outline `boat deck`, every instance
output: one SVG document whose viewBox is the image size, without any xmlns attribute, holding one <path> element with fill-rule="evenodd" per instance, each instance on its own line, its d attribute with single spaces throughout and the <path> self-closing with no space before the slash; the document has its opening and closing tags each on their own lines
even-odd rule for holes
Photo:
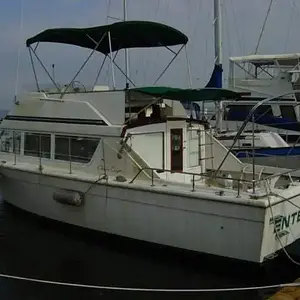
<svg viewBox="0 0 300 300">
<path fill-rule="evenodd" d="M 77 170 L 74 170 L 70 173 L 68 169 L 56 168 L 44 165 L 41 171 L 38 165 L 30 163 L 23 163 L 19 162 L 16 164 L 10 161 L 7 161 L 1 164 L 1 168 L 5 167 L 5 168 L 13 170 L 19 170 L 23 172 L 31 172 L 44 175 L 62 177 L 67 179 L 71 179 L 79 181 L 84 181 L 93 184 L 103 184 L 105 183 L 112 186 L 117 186 L 135 189 L 141 189 L 147 191 L 151 190 L 152 192 L 168 194 L 172 195 L 216 201 L 227 202 L 264 208 L 269 205 L 269 201 L 267 198 L 262 196 L 265 195 L 265 191 L 261 191 L 261 197 L 259 197 L 260 191 L 256 191 L 255 198 L 251 189 L 247 192 L 243 191 L 239 192 L 235 189 L 210 186 L 203 181 L 197 182 L 196 180 L 193 188 L 192 183 L 184 183 L 155 179 L 153 182 L 153 186 L 151 179 L 136 179 L 131 183 L 132 178 L 127 178 L 127 181 L 121 182 L 116 180 L 116 175 L 112 176 L 108 176 L 108 180 L 100 178 L 103 177 L 104 173 L 100 175 L 92 174 Z M 277 197 L 270 197 L 270 202 L 274 204 L 279 201 Z"/>
<path fill-rule="evenodd" d="M 295 287 L 290 286 L 289 287 L 285 287 L 281 289 L 269 298 L 268 300 L 291 300 L 295 299 L 295 300 L 300 298 L 300 286 L 293 286 Z M 300 278 L 299 278 L 295 280 L 294 283 L 299 284 L 300 284 Z"/>
</svg>

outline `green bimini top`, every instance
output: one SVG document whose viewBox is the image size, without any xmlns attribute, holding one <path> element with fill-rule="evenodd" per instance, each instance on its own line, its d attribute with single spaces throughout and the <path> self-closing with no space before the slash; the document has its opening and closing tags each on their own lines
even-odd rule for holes
<svg viewBox="0 0 300 300">
<path fill-rule="evenodd" d="M 131 88 L 130 90 L 151 96 L 156 97 L 173 100 L 182 101 L 191 101 L 189 102 L 206 101 L 211 100 L 211 101 L 231 99 L 236 99 L 240 97 L 240 94 L 233 91 L 227 89 L 213 88 L 191 89 L 186 89 L 176 88 L 161 86 L 156 87 L 152 86 L 153 87 L 147 87 Z"/>
<path fill-rule="evenodd" d="M 86 28 L 66 28 L 48 29 L 26 40 L 26 46 L 28 47 L 32 44 L 42 42 L 59 43 L 79 46 L 85 48 L 93 49 L 106 55 L 110 53 L 109 40 L 109 36 L 110 34 L 112 52 L 127 48 L 139 48 L 166 47 L 178 45 L 185 45 L 188 41 L 188 37 L 177 29 L 164 24 L 148 21 L 124 21 L 102 26 Z"/>
</svg>

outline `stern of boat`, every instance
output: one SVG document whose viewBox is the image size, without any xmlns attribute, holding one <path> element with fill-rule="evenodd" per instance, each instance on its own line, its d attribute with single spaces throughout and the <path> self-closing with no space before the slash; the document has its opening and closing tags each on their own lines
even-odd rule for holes
<svg viewBox="0 0 300 300">
<path fill-rule="evenodd" d="M 285 191 L 284 196 L 279 197 L 275 195 L 270 196 L 267 204 L 265 216 L 265 221 L 261 253 L 261 262 L 276 257 L 279 251 L 289 252 L 287 247 L 295 243 L 300 237 L 300 185 L 298 182 L 290 185 Z"/>
</svg>

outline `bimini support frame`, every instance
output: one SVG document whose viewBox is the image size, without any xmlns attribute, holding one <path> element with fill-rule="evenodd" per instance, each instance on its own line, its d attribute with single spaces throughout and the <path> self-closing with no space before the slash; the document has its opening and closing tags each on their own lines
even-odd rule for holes
<svg viewBox="0 0 300 300">
<path fill-rule="evenodd" d="M 112 49 L 111 37 L 111 33 L 109 30 L 108 35 L 109 45 L 110 53 L 110 57 L 111 65 L 112 73 L 113 89 L 115 89 L 116 85 L 115 81 L 114 66 L 114 62 L 112 58 L 111 59 Z"/>
<path fill-rule="evenodd" d="M 116 54 L 113 59 L 112 61 L 113 67 L 115 66 L 125 77 L 127 82 L 130 82 L 134 87 L 136 86 L 133 80 L 129 78 L 123 70 L 115 61 L 115 60 L 117 56 L 118 52 L 116 52 Z M 110 59 L 111 61 L 111 54 L 108 54 L 108 56 Z"/>
<path fill-rule="evenodd" d="M 167 65 L 162 72 L 158 77 L 153 84 L 154 86 L 164 74 L 173 62 L 177 57 L 181 51 L 185 46 L 186 45 L 182 45 L 180 49 L 179 49 L 176 54 L 176 51 L 173 57 L 169 63 Z M 169 48 L 166 49 L 170 50 Z M 174 51 L 171 52 L 174 53 Z"/>
<path fill-rule="evenodd" d="M 37 90 L 39 93 L 40 91 L 40 90 L 37 76 L 35 67 L 33 59 L 32 52 L 33 51 L 31 47 L 32 46 L 28 47 L 30 58 L 33 71 L 33 72 L 35 79 Z"/>
<path fill-rule="evenodd" d="M 43 63 L 36 53 L 38 46 L 33 49 L 30 45 L 29 47 L 29 51 L 32 58 L 31 52 L 32 53 L 33 53 L 35 57 L 38 61 L 46 73 L 47 75 L 50 79 L 59 92 L 61 93 L 61 91 L 59 87 L 56 83 L 47 69 L 44 65 Z M 33 61 L 32 62 L 33 71 L 35 75 L 36 77 L 36 74 Z M 37 76 L 36 78 L 36 82 L 37 86 L 38 86 Z M 39 87 L 38 90 L 39 91 L 40 91 Z"/>
<path fill-rule="evenodd" d="M 105 37 L 106 35 L 106 33 L 105 33 L 98 42 L 94 41 L 87 33 L 87 36 L 95 43 L 95 47 L 91 52 L 87 58 L 79 69 L 74 76 L 71 81 L 67 86 L 65 90 L 61 93 L 60 99 L 62 99 L 64 95 L 72 84 L 73 84 L 76 79 L 87 63 L 93 55 Z"/>
<path fill-rule="evenodd" d="M 93 86 L 94 87 L 95 87 L 97 83 L 103 68 L 107 58 L 107 56 L 105 56 L 104 59 L 103 59 L 98 72 L 95 79 Z"/>
<path fill-rule="evenodd" d="M 32 67 L 36 83 L 37 89 L 40 92 L 37 75 L 32 55 L 32 52 L 60 94 L 60 98 L 61 100 L 72 84 L 73 84 L 80 73 L 84 68 L 95 52 L 97 48 L 104 38 L 104 35 L 102 38 L 96 45 L 74 76 L 65 89 L 62 91 L 58 85 L 55 81 L 53 77 L 47 69 L 36 53 L 36 50 L 29 46 L 29 50 L 31 62 Z M 124 71 L 115 61 L 118 54 L 118 50 L 112 58 L 111 41 L 111 35 L 109 31 L 108 33 L 109 41 L 110 53 L 105 56 L 102 62 L 96 77 L 93 87 L 96 86 L 97 83 L 105 64 L 107 57 L 110 59 L 111 68 L 113 85 L 113 89 L 117 88 L 116 87 L 115 72 L 115 66 L 127 80 L 127 81 L 131 83 L 133 87 L 137 87 L 135 83 L 132 79 L 128 77 Z M 168 47 L 164 47 L 174 54 L 171 60 L 159 75 L 157 79 L 153 83 L 154 85 L 159 81 L 169 68 L 184 48 L 186 53 L 187 69 L 189 81 L 189 87 L 192 87 L 192 83 L 190 67 L 189 61 L 186 48 L 187 49 L 186 45 L 182 45 L 178 51 L 174 51 Z"/>
<path fill-rule="evenodd" d="M 39 86 L 36 72 L 32 55 L 32 52 L 46 73 L 49 78 L 52 82 L 60 94 L 60 98 L 61 100 L 70 87 L 75 81 L 78 76 L 83 69 L 91 58 L 107 34 L 105 33 L 98 42 L 94 41 L 88 34 L 87 37 L 88 37 L 95 43 L 95 47 L 91 52 L 87 58 L 76 73 L 70 82 L 63 91 L 54 80 L 54 79 L 41 60 L 36 53 L 36 51 L 38 47 L 38 45 L 33 49 L 30 44 L 29 49 L 30 57 L 34 75 L 38 91 L 40 92 L 40 90 Z"/>
</svg>

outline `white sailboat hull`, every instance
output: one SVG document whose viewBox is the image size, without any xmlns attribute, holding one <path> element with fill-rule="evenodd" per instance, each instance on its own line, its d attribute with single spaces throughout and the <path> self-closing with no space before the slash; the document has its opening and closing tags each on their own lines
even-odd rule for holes
<svg viewBox="0 0 300 300">
<path fill-rule="evenodd" d="M 298 155 L 294 155 L 292 156 L 271 156 L 259 157 L 255 157 L 255 163 L 256 165 L 267 166 L 283 168 L 290 169 L 299 169 L 300 167 L 300 156 Z M 253 160 L 252 157 L 244 157 L 238 159 L 244 163 L 247 163 L 252 164 Z"/>
<path fill-rule="evenodd" d="M 273 226 L 268 223 L 269 213 L 266 208 L 256 205 L 242 204 L 237 198 L 235 202 L 210 200 L 208 195 L 201 197 L 198 192 L 185 192 L 177 193 L 166 187 L 155 187 L 124 183 L 98 184 L 18 170 L 2 168 L 1 188 L 5 201 L 19 208 L 46 218 L 94 230 L 145 241 L 220 256 L 260 263 L 266 257 L 281 248 L 273 233 Z M 59 203 L 53 200 L 53 193 L 62 187 L 83 192 L 88 191 L 85 196 L 84 205 L 78 207 Z M 297 229 L 290 238 L 300 235 L 300 225 Z M 293 209 L 286 204 L 281 208 L 287 212 Z M 274 214 L 278 214 L 274 206 Z M 290 243 L 295 240 L 283 241 Z"/>
</svg>

